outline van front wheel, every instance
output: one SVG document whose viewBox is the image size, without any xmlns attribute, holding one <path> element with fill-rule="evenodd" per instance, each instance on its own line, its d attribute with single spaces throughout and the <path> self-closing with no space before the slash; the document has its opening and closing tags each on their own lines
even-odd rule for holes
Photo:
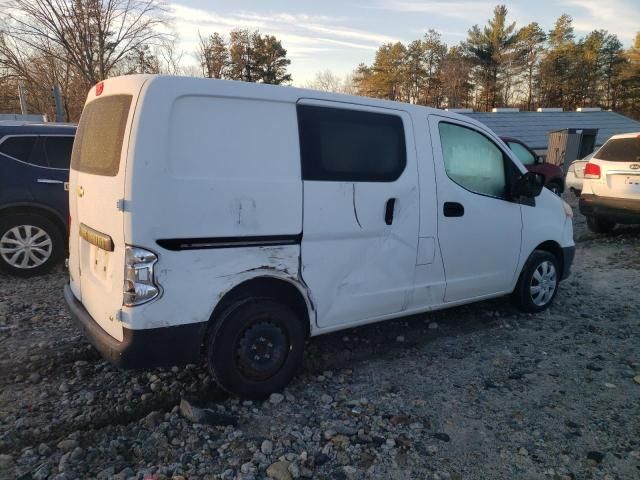
<svg viewBox="0 0 640 480">
<path fill-rule="evenodd" d="M 517 284 L 512 296 L 514 302 L 518 308 L 525 312 L 536 313 L 545 310 L 552 302 L 557 292 L 560 276 L 560 271 L 556 257 L 547 251 L 539 250 L 535 250 L 528 259 L 524 266 Z"/>
<path fill-rule="evenodd" d="M 207 339 L 207 358 L 209 369 L 215 381 L 225 390 L 232 394 L 251 399 L 262 399 L 275 392 L 282 390 L 292 379 L 302 363 L 305 338 L 305 329 L 301 319 L 288 307 L 272 299 L 259 299 L 239 302 L 227 309 L 216 322 Z"/>
</svg>

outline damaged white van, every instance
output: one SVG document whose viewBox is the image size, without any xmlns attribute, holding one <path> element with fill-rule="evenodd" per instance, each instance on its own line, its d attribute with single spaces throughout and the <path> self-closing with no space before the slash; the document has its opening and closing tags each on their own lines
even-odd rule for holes
<svg viewBox="0 0 640 480">
<path fill-rule="evenodd" d="M 70 282 L 64 292 L 71 314 L 93 345 L 110 361 L 122 367 L 148 367 L 200 362 L 204 358 L 220 387 L 243 397 L 260 398 L 285 387 L 301 364 L 306 338 L 327 332 L 510 294 L 523 311 L 538 312 L 550 306 L 561 280 L 568 276 L 574 253 L 571 208 L 543 186 L 541 175 L 527 172 L 511 151 L 490 129 L 467 117 L 413 105 L 292 88 L 205 79 L 152 76 L 129 76 L 107 80 L 94 87 L 87 98 L 73 149 L 70 180 Z"/>
</svg>

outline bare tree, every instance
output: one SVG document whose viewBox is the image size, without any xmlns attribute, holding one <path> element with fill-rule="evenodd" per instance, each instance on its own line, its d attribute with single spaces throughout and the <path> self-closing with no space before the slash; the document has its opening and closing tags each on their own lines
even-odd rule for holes
<svg viewBox="0 0 640 480">
<path fill-rule="evenodd" d="M 8 20 L 4 36 L 10 38 L 23 49 L 73 65 L 90 86 L 106 78 L 118 63 L 128 55 L 149 45 L 158 44 L 166 37 L 161 28 L 165 25 L 165 9 L 158 0 L 7 0 L 3 6 Z M 2 48 L 3 42 L 0 46 L 0 55 L 7 54 Z"/>
<path fill-rule="evenodd" d="M 182 59 L 184 55 L 184 51 L 178 49 L 177 44 L 177 37 L 173 36 L 172 38 L 166 39 L 156 48 L 156 56 L 159 60 L 161 73 L 171 75 L 179 75 L 183 74 L 184 70 L 182 66 Z"/>
<path fill-rule="evenodd" d="M 219 33 L 215 32 L 206 38 L 199 34 L 199 43 L 196 55 L 202 68 L 202 75 L 208 78 L 222 78 L 226 75 L 229 64 L 229 54 L 227 49 L 227 45 L 223 37 Z"/>
<path fill-rule="evenodd" d="M 321 91 L 351 94 L 355 94 L 356 92 L 353 83 L 353 75 L 348 75 L 342 78 L 328 69 L 316 73 L 314 78 L 312 81 L 308 81 L 303 87 Z"/>
</svg>

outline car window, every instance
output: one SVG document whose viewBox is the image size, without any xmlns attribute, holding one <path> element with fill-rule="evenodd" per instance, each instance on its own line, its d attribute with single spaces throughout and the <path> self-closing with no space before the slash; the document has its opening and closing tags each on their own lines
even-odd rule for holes
<svg viewBox="0 0 640 480">
<path fill-rule="evenodd" d="M 35 165 L 42 166 L 46 166 L 46 161 L 39 153 L 36 147 L 38 136 L 15 136 L 5 139 L 0 145 L 0 152 L 15 159 Z"/>
<path fill-rule="evenodd" d="M 50 137 L 41 137 L 44 141 L 44 149 L 48 161 L 48 165 L 53 168 L 68 169 L 70 162 L 73 143 L 73 137 L 57 137 L 54 136 Z"/>
<path fill-rule="evenodd" d="M 399 116 L 395 115 L 352 110 L 301 105 L 297 107 L 302 161 L 302 175 L 304 180 L 363 182 L 388 182 L 396 180 L 404 170 L 406 163 L 405 135 L 402 120 Z"/>
<path fill-rule="evenodd" d="M 595 155 L 595 158 L 607 161 L 632 162 L 640 162 L 640 137 L 629 137 L 625 138 L 610 139 L 606 142 Z"/>
<path fill-rule="evenodd" d="M 439 125 L 439 131 L 444 162 L 447 175 L 455 182 L 466 189 L 476 193 L 502 198 L 506 197 L 506 174 L 503 153 L 491 140 L 473 129 L 441 121 Z"/>
<path fill-rule="evenodd" d="M 510 148 L 524 165 L 531 165 L 535 164 L 535 157 L 529 150 L 519 143 L 515 142 L 508 142 L 507 144 Z"/>
</svg>

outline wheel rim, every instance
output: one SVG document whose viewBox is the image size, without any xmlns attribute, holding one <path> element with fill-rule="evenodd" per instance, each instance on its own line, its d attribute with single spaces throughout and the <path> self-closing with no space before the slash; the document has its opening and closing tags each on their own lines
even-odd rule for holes
<svg viewBox="0 0 640 480">
<path fill-rule="evenodd" d="M 6 263 L 15 268 L 22 269 L 29 269 L 38 267 L 45 263 L 51 256 L 53 244 L 50 235 L 44 230 L 39 227 L 31 225 L 18 225 L 6 231 L 0 240 L 0 254 Z"/>
<path fill-rule="evenodd" d="M 538 306 L 543 306 L 550 302 L 557 287 L 557 274 L 556 269 L 553 263 L 549 261 L 544 261 L 535 269 L 531 279 L 530 288 L 530 293 L 533 303 Z"/>
<path fill-rule="evenodd" d="M 266 319 L 256 321 L 242 332 L 236 346 L 236 356 L 237 366 L 244 376 L 250 379 L 259 381 L 267 379 L 275 375 L 285 362 L 289 348 L 289 344 L 286 334 L 274 323 Z"/>
</svg>

